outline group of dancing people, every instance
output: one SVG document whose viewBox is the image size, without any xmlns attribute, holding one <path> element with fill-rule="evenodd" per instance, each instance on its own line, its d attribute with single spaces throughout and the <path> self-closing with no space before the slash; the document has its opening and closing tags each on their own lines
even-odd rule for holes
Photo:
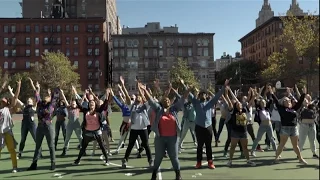
<svg viewBox="0 0 320 180">
<path fill-rule="evenodd" d="M 27 170 L 36 170 L 38 165 L 38 159 L 42 157 L 42 142 L 45 136 L 49 148 L 51 164 L 50 170 L 55 170 L 56 154 L 60 129 L 62 129 L 64 144 L 61 156 L 67 156 L 71 136 L 74 130 L 79 142 L 79 155 L 72 165 L 79 165 L 81 158 L 85 155 L 89 143 L 93 141 L 93 155 L 98 144 L 102 152 L 101 158 L 107 167 L 110 163 L 109 158 L 112 154 L 110 149 L 109 140 L 113 141 L 111 132 L 109 116 L 111 104 L 116 103 L 122 111 L 122 123 L 120 127 L 120 139 L 114 154 L 118 154 L 119 150 L 124 147 L 124 143 L 129 135 L 126 151 L 122 161 L 122 167 L 126 169 L 133 147 L 137 149 L 137 158 L 141 158 L 141 153 L 145 150 L 148 165 L 152 170 L 152 180 L 157 179 L 159 167 L 164 157 L 169 157 L 178 180 L 182 179 L 180 171 L 179 154 L 183 152 L 183 142 L 189 129 L 192 134 L 197 151 L 195 168 L 202 168 L 203 154 L 206 154 L 207 165 L 209 169 L 215 169 L 212 153 L 212 146 L 219 147 L 221 131 L 225 124 L 227 129 L 227 138 L 224 149 L 224 156 L 229 159 L 227 165 L 231 167 L 235 149 L 239 145 L 241 153 L 246 159 L 246 163 L 251 166 L 257 165 L 249 158 L 256 155 L 256 151 L 264 151 L 259 143 L 265 133 L 268 150 L 271 146 L 275 153 L 274 163 L 280 163 L 281 154 L 289 137 L 299 162 L 305 165 L 307 164 L 301 154 L 306 139 L 308 136 L 313 158 L 319 158 L 316 152 L 316 137 L 319 143 L 318 127 L 319 123 L 319 100 L 313 100 L 304 87 L 301 94 L 296 86 L 294 94 L 292 89 L 287 88 L 287 93 L 279 100 L 276 95 L 276 90 L 270 83 L 261 88 L 250 88 L 246 96 L 232 91 L 227 80 L 220 90 L 215 94 L 207 90 L 199 90 L 191 85 L 186 84 L 180 77 L 179 82 L 180 91 L 173 88 L 170 82 L 164 93 L 157 97 L 150 87 L 137 80 L 137 94 L 128 94 L 123 77 L 120 77 L 119 91 L 116 95 L 111 88 L 107 88 L 104 95 L 100 98 L 89 88 L 84 93 L 82 97 L 78 94 L 76 88 L 72 87 L 72 99 L 68 101 L 62 89 L 58 88 L 46 91 L 44 98 L 40 97 L 40 84 L 28 78 L 35 94 L 35 102 L 33 97 L 28 98 L 25 104 L 19 99 L 21 80 L 17 81 L 15 93 L 13 89 L 5 83 L 1 86 L 1 91 L 8 90 L 11 97 L 2 97 L 0 105 L 0 152 L 6 145 L 10 154 L 13 167 L 13 172 L 17 172 L 17 160 L 22 158 L 28 131 L 36 143 L 32 164 Z M 21 140 L 18 154 L 15 149 L 17 144 L 14 137 L 12 116 L 19 107 L 22 109 L 23 115 L 21 130 Z M 150 132 L 154 133 L 154 156 L 153 158 L 149 144 Z M 217 106 L 219 106 L 221 114 L 217 131 L 216 127 L 216 114 Z M 159 81 L 154 81 L 154 91 L 161 92 Z M 255 137 L 253 126 L 254 121 L 260 125 Z M 251 137 L 253 142 L 251 149 L 248 147 L 248 133 Z M 177 116 L 181 110 L 183 115 L 181 122 Z M 33 116 L 37 115 L 37 125 Z M 81 122 L 80 112 L 84 114 Z M 276 131 L 277 143 L 273 132 Z M 56 121 L 53 125 L 53 117 L 56 117 Z M 213 136 L 216 142 L 212 145 Z"/>
</svg>

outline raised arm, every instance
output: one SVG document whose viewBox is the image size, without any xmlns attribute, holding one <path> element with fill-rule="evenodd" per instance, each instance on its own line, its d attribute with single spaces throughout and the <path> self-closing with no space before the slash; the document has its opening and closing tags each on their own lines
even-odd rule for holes
<svg viewBox="0 0 320 180">
<path fill-rule="evenodd" d="M 297 96 L 297 98 L 300 98 L 301 96 L 301 94 L 296 84 L 295 85 L 295 89 Z"/>
<path fill-rule="evenodd" d="M 17 103 L 17 99 L 18 99 L 20 92 L 21 84 L 21 80 L 20 78 L 17 82 L 17 89 L 15 93 L 13 98 L 12 98 L 10 106 L 10 109 L 13 113 L 13 109 L 14 110 Z"/>
<path fill-rule="evenodd" d="M 155 110 L 159 109 L 160 107 L 159 103 L 155 102 L 153 98 L 149 92 L 148 91 L 145 85 L 144 85 L 140 82 L 138 82 L 138 83 L 139 90 L 140 88 L 143 92 L 144 90 L 146 100 L 147 100 L 151 108 Z"/>
<path fill-rule="evenodd" d="M 303 104 L 303 102 L 305 98 L 307 91 L 306 87 L 303 87 L 303 91 L 302 89 L 303 92 L 298 101 L 293 107 L 293 109 L 297 111 L 297 110 L 301 108 Z"/>
<path fill-rule="evenodd" d="M 113 99 L 116 103 L 121 109 L 124 107 L 124 104 L 122 103 L 121 102 L 114 94 L 113 90 L 111 88 L 110 92 L 110 96 L 111 95 Z"/>
<path fill-rule="evenodd" d="M 238 102 L 240 102 L 232 91 L 230 87 L 229 90 L 229 91 L 233 99 L 234 100 Z"/>
<path fill-rule="evenodd" d="M 0 93 L 4 90 L 7 84 L 7 79 L 6 78 L 8 77 L 6 77 L 0 89 Z"/>
<path fill-rule="evenodd" d="M 230 90 L 229 91 L 230 87 L 227 87 L 225 90 L 225 100 L 227 101 L 225 101 L 227 105 L 229 110 L 232 110 L 233 108 L 233 104 L 229 97 L 228 93 Z"/>
<path fill-rule="evenodd" d="M 61 89 L 60 88 L 60 92 L 64 101 L 65 101 L 67 107 L 71 106 L 70 105 L 66 98 L 63 90 Z"/>
<path fill-rule="evenodd" d="M 9 93 L 12 99 L 13 97 L 14 99 L 15 94 L 13 92 L 13 88 L 9 85 L 8 87 Z M 21 100 L 17 99 L 17 102 L 23 109 L 25 105 L 24 104 Z"/>
<path fill-rule="evenodd" d="M 250 90 L 252 95 L 251 98 L 248 103 L 248 106 L 249 108 L 253 106 L 254 104 L 255 106 L 255 100 L 258 94 L 254 93 L 254 91 L 251 87 Z"/>
<path fill-rule="evenodd" d="M 120 80 L 121 86 L 125 96 L 126 102 L 129 106 L 131 103 L 131 99 L 129 94 L 125 86 L 124 79 L 121 75 L 120 78 Z"/>
<path fill-rule="evenodd" d="M 225 90 L 225 87 L 228 86 L 229 82 L 229 79 L 225 80 L 225 81 L 224 85 L 218 93 L 216 93 L 216 95 L 212 98 L 211 98 L 207 104 L 205 105 L 211 108 L 215 105 L 223 94 Z"/>
<path fill-rule="evenodd" d="M 269 91 L 272 97 L 273 101 L 278 108 L 280 107 L 279 101 L 277 97 L 275 95 L 273 90 L 271 86 L 269 84 L 268 88 L 268 92 Z"/>
</svg>

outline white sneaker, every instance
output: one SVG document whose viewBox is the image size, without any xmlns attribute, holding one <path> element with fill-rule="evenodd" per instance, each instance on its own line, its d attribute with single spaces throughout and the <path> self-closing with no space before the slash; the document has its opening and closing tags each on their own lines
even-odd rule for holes
<svg viewBox="0 0 320 180">
<path fill-rule="evenodd" d="M 256 157 L 256 155 L 254 151 L 251 151 L 251 156 Z"/>
<path fill-rule="evenodd" d="M 111 154 L 109 151 L 108 156 L 112 156 L 112 152 Z"/>
<path fill-rule="evenodd" d="M 249 160 L 247 160 L 247 164 L 251 166 L 256 166 L 256 165 L 253 161 Z"/>
<path fill-rule="evenodd" d="M 111 165 L 110 164 L 109 160 L 108 162 L 107 160 L 104 165 L 107 166 Z"/>
<path fill-rule="evenodd" d="M 302 160 L 299 160 L 299 164 L 300 163 L 304 165 L 308 165 L 308 164 L 304 159 L 300 159 Z"/>
<path fill-rule="evenodd" d="M 15 167 L 12 171 L 12 173 L 17 173 L 17 169 Z"/>
<path fill-rule="evenodd" d="M 232 160 L 229 160 L 227 164 L 228 167 L 231 167 L 232 165 Z"/>
</svg>

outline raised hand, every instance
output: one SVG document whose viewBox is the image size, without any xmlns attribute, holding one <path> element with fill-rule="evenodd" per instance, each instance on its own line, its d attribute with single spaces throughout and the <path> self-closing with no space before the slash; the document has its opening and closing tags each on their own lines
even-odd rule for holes
<svg viewBox="0 0 320 180">
<path fill-rule="evenodd" d="M 169 86 L 169 87 L 167 88 L 172 89 L 172 83 L 170 81 L 168 82 Z"/>
<path fill-rule="evenodd" d="M 38 90 L 40 87 L 40 85 L 38 81 L 37 81 L 35 86 Z M 34 82 L 31 80 L 30 78 L 31 82 Z"/>
<path fill-rule="evenodd" d="M 226 79 L 224 85 L 225 87 L 229 85 L 230 79 Z"/>
<path fill-rule="evenodd" d="M 305 94 L 307 94 L 307 89 L 305 85 L 302 89 L 302 92 Z"/>
<path fill-rule="evenodd" d="M 185 83 L 183 79 L 179 77 L 179 79 L 180 83 L 184 85 Z"/>
<path fill-rule="evenodd" d="M 157 88 L 161 87 L 160 86 L 159 83 L 159 79 L 156 79 L 154 82 L 154 86 Z"/>
<path fill-rule="evenodd" d="M 8 90 L 11 92 L 13 92 L 13 88 L 9 85 L 8 86 Z"/>
<path fill-rule="evenodd" d="M 124 84 L 124 80 L 123 76 L 120 76 L 120 81 L 123 86 Z"/>
<path fill-rule="evenodd" d="M 117 84 L 118 88 L 121 89 L 122 89 L 122 86 L 119 84 Z"/>
<path fill-rule="evenodd" d="M 142 90 L 146 90 L 146 85 L 141 84 L 143 83 L 138 83 L 138 85 Z"/>
<path fill-rule="evenodd" d="M 21 78 L 20 78 L 15 82 L 19 85 L 21 85 Z"/>
</svg>

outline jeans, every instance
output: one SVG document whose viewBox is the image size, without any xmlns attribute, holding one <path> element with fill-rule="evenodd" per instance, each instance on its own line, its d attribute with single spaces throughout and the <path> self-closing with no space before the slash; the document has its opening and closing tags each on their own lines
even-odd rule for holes
<svg viewBox="0 0 320 180">
<path fill-rule="evenodd" d="M 55 134 L 56 132 L 55 137 L 55 148 L 57 148 L 58 140 L 59 138 L 60 128 L 62 128 L 62 131 L 64 140 L 65 142 L 66 136 L 66 122 L 63 120 L 59 120 L 59 121 L 57 120 L 55 124 Z"/>
<path fill-rule="evenodd" d="M 35 143 L 36 141 L 36 126 L 35 122 L 22 121 L 21 130 L 21 140 L 19 146 L 19 152 L 22 153 L 24 149 L 27 136 L 30 131 L 30 133 L 34 141 Z"/>
<path fill-rule="evenodd" d="M 197 162 L 201 162 L 203 157 L 202 158 L 203 151 L 203 147 L 205 144 L 206 149 L 207 161 L 213 160 L 212 159 L 212 141 L 213 133 L 212 126 L 210 126 L 206 128 L 202 127 L 198 125 L 195 126 L 195 131 L 198 144 L 197 147 Z"/>
<path fill-rule="evenodd" d="M 3 137 L 4 141 L 4 145 L 7 146 L 8 151 L 10 154 L 10 156 L 12 163 L 13 168 L 17 168 L 17 160 L 16 151 L 15 149 L 16 143 L 13 135 L 12 132 L 7 132 L 3 134 L 0 134 L 1 137 L 2 135 L 2 138 L 0 138 L 0 141 Z M 2 148 L 0 144 L 0 146 L 0 156 L 1 158 L 1 154 Z"/>
<path fill-rule="evenodd" d="M 273 136 L 273 129 L 271 124 L 269 125 L 267 125 L 261 124 L 259 127 L 257 134 L 257 138 L 254 141 L 252 147 L 252 151 L 256 150 L 257 147 L 259 142 L 262 138 L 262 136 L 263 136 L 265 132 L 269 138 L 270 141 L 272 145 L 273 150 L 276 150 L 276 145 L 275 138 Z"/>
<path fill-rule="evenodd" d="M 295 136 L 299 136 L 298 127 L 296 126 L 283 126 L 282 125 L 280 134 L 291 137 Z"/>
<path fill-rule="evenodd" d="M 216 139 L 215 140 L 216 142 L 219 141 L 220 136 L 222 132 L 223 128 L 225 124 L 225 118 L 222 118 L 221 116 L 219 123 L 218 131 L 216 135 Z"/>
<path fill-rule="evenodd" d="M 82 133 L 81 126 L 78 118 L 77 120 L 73 121 L 69 120 L 66 128 L 66 134 L 65 138 L 64 147 L 66 149 L 68 149 L 70 140 L 74 130 L 74 132 L 75 132 L 79 142 L 80 145 L 82 141 Z"/>
<path fill-rule="evenodd" d="M 180 148 L 183 142 L 183 140 L 184 140 L 187 133 L 190 128 L 191 130 L 191 132 L 195 133 L 195 122 L 191 122 L 187 120 L 183 120 L 185 121 L 183 124 L 181 135 L 179 144 L 179 148 Z"/>
<path fill-rule="evenodd" d="M 273 131 L 277 132 L 276 133 L 277 139 L 280 144 L 280 137 L 281 123 L 280 121 L 273 121 L 272 123 Z M 270 146 L 270 141 L 266 133 L 266 137 L 265 141 L 268 146 Z"/>
<path fill-rule="evenodd" d="M 154 141 L 155 145 L 155 154 L 154 167 L 154 171 L 158 171 L 159 168 L 165 154 L 165 151 L 167 151 L 169 157 L 172 164 L 173 169 L 176 171 L 180 170 L 180 165 L 178 157 L 178 147 L 179 139 L 177 136 L 161 137 L 156 136 Z"/>
<path fill-rule="evenodd" d="M 38 160 L 40 153 L 43 140 L 44 137 L 46 137 L 47 142 L 50 154 L 50 158 L 52 163 L 55 162 L 55 155 L 54 140 L 54 136 L 55 132 L 54 131 L 53 125 L 52 123 L 48 124 L 44 123 L 39 123 L 36 132 L 36 145 L 34 153 L 33 161 L 35 164 Z"/>
<path fill-rule="evenodd" d="M 301 152 L 303 149 L 304 144 L 307 137 L 308 136 L 309 141 L 311 150 L 314 155 L 316 152 L 316 141 L 315 143 L 316 135 L 316 127 L 315 123 L 309 124 L 305 124 L 301 123 L 299 129 L 299 142 L 298 144 Z"/>
<path fill-rule="evenodd" d="M 129 138 L 129 142 L 128 146 L 126 150 L 124 159 L 125 159 L 127 162 L 130 155 L 134 145 L 139 136 L 141 140 L 142 141 L 141 146 L 145 149 L 148 160 L 149 163 L 152 159 L 152 156 L 151 151 L 149 146 L 148 137 L 148 131 L 147 129 L 141 130 L 133 130 L 131 129 Z"/>
</svg>

